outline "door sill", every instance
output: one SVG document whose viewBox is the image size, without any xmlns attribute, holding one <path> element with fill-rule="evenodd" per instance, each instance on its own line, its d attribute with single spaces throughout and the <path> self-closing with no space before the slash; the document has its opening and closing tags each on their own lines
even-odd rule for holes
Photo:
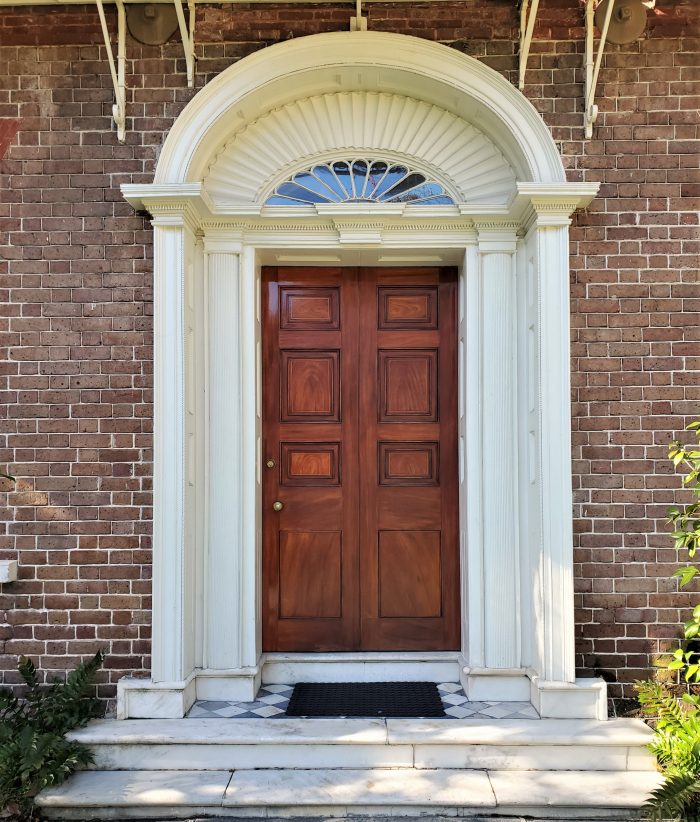
<svg viewBox="0 0 700 822">
<path fill-rule="evenodd" d="M 460 682 L 460 667 L 459 663 L 460 653 L 456 651 L 424 652 L 344 652 L 322 653 L 264 653 L 261 659 L 262 677 L 263 684 L 293 684 L 297 682 L 396 681 Z"/>
</svg>

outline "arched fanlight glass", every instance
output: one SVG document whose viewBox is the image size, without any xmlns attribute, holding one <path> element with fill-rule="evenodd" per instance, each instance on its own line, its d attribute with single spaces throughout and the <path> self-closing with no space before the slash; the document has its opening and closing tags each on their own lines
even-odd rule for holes
<svg viewBox="0 0 700 822">
<path fill-rule="evenodd" d="M 320 163 L 296 173 L 288 180 L 279 184 L 264 205 L 305 205 L 323 203 L 375 202 L 438 205 L 453 205 L 454 201 L 440 183 L 429 179 L 423 174 L 403 164 L 376 159 L 340 159 L 325 163 Z"/>
</svg>

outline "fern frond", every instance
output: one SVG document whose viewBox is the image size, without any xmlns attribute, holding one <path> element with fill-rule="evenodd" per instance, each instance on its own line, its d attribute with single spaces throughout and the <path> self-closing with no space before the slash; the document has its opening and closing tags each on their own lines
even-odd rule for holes
<svg viewBox="0 0 700 822">
<path fill-rule="evenodd" d="M 653 822 L 661 822 L 668 819 L 679 820 L 686 822 L 695 822 L 700 812 L 700 776 L 693 774 L 675 774 L 667 777 L 662 785 L 653 791 L 644 808 Z"/>
</svg>

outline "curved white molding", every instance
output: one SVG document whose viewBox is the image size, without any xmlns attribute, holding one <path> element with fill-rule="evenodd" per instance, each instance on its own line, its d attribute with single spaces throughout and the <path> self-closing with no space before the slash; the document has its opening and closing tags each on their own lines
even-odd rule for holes
<svg viewBox="0 0 700 822">
<path fill-rule="evenodd" d="M 326 162 L 338 157 L 390 158 L 405 163 L 442 183 L 457 201 L 469 204 L 506 204 L 515 193 L 517 176 L 505 157 L 488 137 L 469 123 L 442 108 L 423 101 L 387 93 L 355 91 L 321 95 L 297 100 L 267 113 L 236 131 L 212 163 L 204 179 L 204 186 L 215 205 L 226 202 L 263 203 L 276 185 L 315 162 Z"/>
<path fill-rule="evenodd" d="M 156 170 L 155 183 L 179 183 L 203 180 L 209 164 L 233 134 L 258 118 L 260 113 L 280 108 L 297 99 L 343 91 L 381 91 L 389 88 L 395 93 L 433 104 L 477 126 L 507 157 L 519 181 L 544 182 L 564 182 L 566 178 L 558 150 L 544 122 L 530 102 L 496 71 L 449 47 L 405 35 L 375 32 L 335 32 L 300 38 L 268 47 L 244 58 L 221 73 L 193 98 L 178 118 L 166 139 Z"/>
</svg>

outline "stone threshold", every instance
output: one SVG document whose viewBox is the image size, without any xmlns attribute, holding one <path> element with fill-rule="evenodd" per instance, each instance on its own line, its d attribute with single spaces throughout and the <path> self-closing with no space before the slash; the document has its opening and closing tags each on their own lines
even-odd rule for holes
<svg viewBox="0 0 700 822">
<path fill-rule="evenodd" d="M 262 685 L 254 701 L 246 702 L 208 700 L 197 700 L 187 714 L 187 718 L 283 718 L 294 688 L 294 685 L 278 684 Z M 461 684 L 452 682 L 436 683 L 445 713 L 444 719 L 461 719 L 472 717 L 486 720 L 515 719 L 538 719 L 539 715 L 530 702 L 522 701 L 477 701 L 469 700 Z"/>
</svg>

